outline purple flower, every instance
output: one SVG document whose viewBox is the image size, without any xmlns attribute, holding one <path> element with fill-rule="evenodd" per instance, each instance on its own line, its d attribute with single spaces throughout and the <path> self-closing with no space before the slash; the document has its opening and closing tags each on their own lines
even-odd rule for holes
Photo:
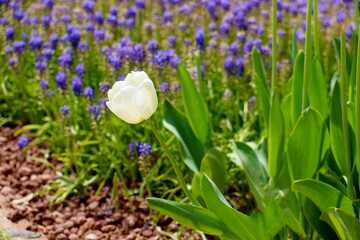
<svg viewBox="0 0 360 240">
<path fill-rule="evenodd" d="M 10 59 L 9 57 L 8 64 L 9 66 L 13 66 L 15 63 L 15 61 L 13 57 L 11 57 Z"/>
<path fill-rule="evenodd" d="M 20 137 L 18 140 L 17 144 L 19 149 L 20 150 L 21 150 L 25 147 L 28 146 L 29 142 L 29 139 L 26 137 Z"/>
<path fill-rule="evenodd" d="M 336 11 L 335 11 L 334 15 L 338 23 L 341 23 L 345 21 L 345 15 L 344 11 L 340 10 Z"/>
<path fill-rule="evenodd" d="M 12 52 L 12 47 L 10 45 L 6 45 L 4 49 L 6 55 L 10 55 Z"/>
<path fill-rule="evenodd" d="M 99 86 L 99 90 L 102 91 L 106 92 L 107 91 L 111 88 L 111 85 L 105 81 L 105 82 L 100 83 Z"/>
<path fill-rule="evenodd" d="M 16 9 L 14 12 L 14 18 L 18 21 L 20 21 L 24 18 L 25 12 L 23 9 Z"/>
<path fill-rule="evenodd" d="M 238 76 L 243 76 L 244 68 L 245 67 L 244 58 L 242 57 L 238 57 L 237 59 L 236 57 L 235 66 L 235 71 Z"/>
<path fill-rule="evenodd" d="M 94 39 L 100 40 L 104 40 L 105 39 L 105 35 L 106 31 L 105 28 L 100 28 L 102 29 L 95 30 L 93 35 Z"/>
<path fill-rule="evenodd" d="M 81 77 L 81 78 L 85 76 L 85 74 L 86 70 L 84 65 L 82 64 L 78 64 L 75 69 L 75 72 L 77 76 Z"/>
<path fill-rule="evenodd" d="M 119 55 L 117 53 L 113 52 L 112 53 L 108 55 L 108 61 L 110 66 L 114 68 L 120 69 L 122 65 L 122 62 Z"/>
<path fill-rule="evenodd" d="M 7 42 L 8 40 L 12 40 L 14 39 L 15 29 L 12 27 L 7 27 L 5 31 L 5 35 Z"/>
<path fill-rule="evenodd" d="M 145 58 L 146 54 L 144 46 L 143 47 L 142 43 L 137 43 L 134 47 L 133 51 L 132 56 L 133 59 L 138 62 L 142 62 Z"/>
<path fill-rule="evenodd" d="M 57 87 L 63 90 L 66 90 L 67 89 L 67 85 L 66 80 L 67 80 L 65 72 L 58 72 L 55 78 Z"/>
<path fill-rule="evenodd" d="M 135 5 L 140 9 L 145 9 L 145 2 L 146 4 L 145 0 L 135 0 Z"/>
<path fill-rule="evenodd" d="M 44 61 L 42 60 L 44 59 L 39 58 L 38 60 L 37 58 L 35 65 L 35 69 L 36 69 L 42 72 L 46 69 L 46 65 Z"/>
<path fill-rule="evenodd" d="M 45 80 L 47 79 L 43 79 L 39 82 L 39 86 L 44 90 L 45 90 L 49 89 L 49 85 L 47 81 Z"/>
<path fill-rule="evenodd" d="M 100 24 L 98 25 L 102 25 L 104 22 L 104 20 L 102 12 L 98 11 L 94 13 L 94 19 L 95 23 Z"/>
<path fill-rule="evenodd" d="M 234 61 L 233 57 L 229 56 L 227 57 L 226 58 L 224 63 L 224 67 L 225 71 L 229 74 L 232 74 L 234 70 Z"/>
<path fill-rule="evenodd" d="M 135 141 L 134 143 L 130 143 L 128 147 L 131 154 L 134 154 L 139 152 L 139 145 L 140 145 L 139 141 Z M 135 151 L 136 149 L 136 153 Z"/>
<path fill-rule="evenodd" d="M 70 109 L 68 105 L 66 103 L 64 106 L 59 109 L 59 113 L 64 116 L 68 116 L 70 112 Z"/>
<path fill-rule="evenodd" d="M 49 15 L 45 15 L 43 16 L 42 17 L 42 26 L 45 26 L 43 27 L 48 28 L 50 25 L 51 19 Z"/>
<path fill-rule="evenodd" d="M 160 88 L 162 92 L 166 93 L 170 91 L 170 89 L 171 85 L 167 82 L 165 81 L 160 84 Z"/>
<path fill-rule="evenodd" d="M 49 61 L 51 59 L 52 55 L 52 49 L 50 48 L 44 48 L 42 52 L 42 56 L 45 60 Z"/>
<path fill-rule="evenodd" d="M 21 53 L 25 51 L 25 47 L 26 45 L 24 41 L 22 41 L 16 40 L 13 45 L 13 51 L 16 53 Z"/>
<path fill-rule="evenodd" d="M 69 35 L 69 41 L 71 42 L 72 46 L 76 48 L 78 45 L 80 41 L 81 37 L 81 33 L 78 29 L 74 28 L 76 29 L 73 29 Z"/>
<path fill-rule="evenodd" d="M 32 36 L 30 39 L 29 46 L 30 44 L 30 49 L 31 51 L 38 50 L 42 47 L 43 41 L 41 37 L 37 36 Z"/>
<path fill-rule="evenodd" d="M 87 98 L 91 99 L 95 98 L 95 96 L 94 91 L 92 87 L 86 87 L 84 90 L 84 94 L 85 98 Z"/>
<path fill-rule="evenodd" d="M 80 96 L 81 92 L 82 92 L 82 88 L 83 86 L 82 81 L 79 77 L 75 76 L 72 79 L 72 81 L 71 86 L 73 91 L 76 96 Z"/>
<path fill-rule="evenodd" d="M 201 28 L 197 28 L 195 32 L 195 36 L 196 46 L 201 49 L 205 49 L 205 33 L 203 29 Z"/>
<path fill-rule="evenodd" d="M 49 37 L 49 41 L 52 49 L 55 49 L 58 43 L 58 41 L 59 39 L 57 34 L 51 34 Z"/>
<path fill-rule="evenodd" d="M 167 11 L 163 13 L 163 17 L 162 18 L 164 22 L 172 22 L 173 18 L 173 14 L 169 11 Z"/>
<path fill-rule="evenodd" d="M 147 156 L 151 155 L 151 151 L 152 147 L 149 143 L 141 143 L 139 146 L 139 150 L 138 152 L 140 156 Z"/>
<path fill-rule="evenodd" d="M 168 39 L 168 41 L 170 45 L 170 46 L 175 47 L 177 39 L 178 38 L 174 35 L 170 35 Z"/>
<path fill-rule="evenodd" d="M 326 28 L 330 26 L 332 22 L 332 20 L 330 16 L 326 15 L 327 16 L 324 16 L 322 23 L 323 27 Z"/>
<path fill-rule="evenodd" d="M 137 9 L 135 5 L 131 5 L 128 9 L 128 10 L 126 14 L 126 18 L 129 19 L 131 18 L 132 19 L 136 17 Z"/>
<path fill-rule="evenodd" d="M 148 41 L 147 46 L 148 51 L 152 52 L 156 52 L 158 50 L 159 46 L 158 42 L 156 40 L 152 39 Z"/>
<path fill-rule="evenodd" d="M 238 54 L 239 50 L 239 46 L 237 42 L 232 42 L 229 47 L 229 52 L 230 50 L 231 54 L 236 56 Z"/>
<path fill-rule="evenodd" d="M 89 0 L 84 0 L 82 3 L 82 8 L 85 12 L 89 13 L 93 13 L 94 12 L 95 4 L 93 1 Z"/>
<path fill-rule="evenodd" d="M 351 39 L 352 36 L 354 31 L 356 28 L 356 24 L 352 22 L 352 23 L 349 24 L 346 30 L 345 34 L 348 39 Z"/>
<path fill-rule="evenodd" d="M 90 105 L 88 109 L 90 117 L 92 115 L 94 115 L 94 119 L 97 120 L 99 120 L 98 115 L 99 117 L 100 111 L 100 106 L 98 105 Z"/>
<path fill-rule="evenodd" d="M 85 30 L 88 32 L 94 32 L 95 28 L 94 23 L 92 22 L 87 22 L 86 25 Z"/>
<path fill-rule="evenodd" d="M 111 6 L 110 9 L 109 13 L 114 16 L 117 16 L 118 12 L 118 10 L 117 6 Z"/>
<path fill-rule="evenodd" d="M 78 46 L 78 50 L 81 52 L 85 52 L 89 50 L 90 48 L 89 44 L 86 42 L 80 42 Z"/>
<path fill-rule="evenodd" d="M 221 35 L 227 35 L 229 34 L 229 30 L 230 26 L 228 23 L 224 22 L 220 25 L 219 30 Z"/>
</svg>

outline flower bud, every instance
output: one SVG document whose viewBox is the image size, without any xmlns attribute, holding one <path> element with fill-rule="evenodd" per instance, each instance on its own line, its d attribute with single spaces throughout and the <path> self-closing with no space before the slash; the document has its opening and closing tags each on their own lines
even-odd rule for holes
<svg viewBox="0 0 360 240">
<path fill-rule="evenodd" d="M 127 75 L 124 81 L 120 81 L 116 82 L 113 86 L 108 92 L 108 97 L 109 101 L 106 102 L 109 109 L 117 116 L 121 119 L 129 123 L 134 124 L 139 123 L 144 120 L 149 119 L 156 110 L 158 105 L 158 101 L 157 96 L 153 82 L 151 81 L 146 73 L 142 71 L 136 72 L 133 71 Z"/>
</svg>

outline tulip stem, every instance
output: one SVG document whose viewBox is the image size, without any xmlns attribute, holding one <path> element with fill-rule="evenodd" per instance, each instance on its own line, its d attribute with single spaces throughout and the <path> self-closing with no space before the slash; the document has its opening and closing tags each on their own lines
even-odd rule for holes
<svg viewBox="0 0 360 240">
<path fill-rule="evenodd" d="M 187 187 L 186 183 L 183 176 L 172 155 L 169 150 L 166 146 L 165 143 L 160 135 L 157 130 L 153 122 L 149 119 L 148 118 L 147 123 L 148 123 L 159 142 L 162 147 L 165 151 L 165 152 L 169 159 L 174 169 L 181 186 L 186 195 L 194 205 L 201 206 L 199 203 Z"/>
</svg>

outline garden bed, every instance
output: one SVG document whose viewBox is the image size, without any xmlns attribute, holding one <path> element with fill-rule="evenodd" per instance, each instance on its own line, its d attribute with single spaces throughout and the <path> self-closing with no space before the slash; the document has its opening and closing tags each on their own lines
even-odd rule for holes
<svg viewBox="0 0 360 240">
<path fill-rule="evenodd" d="M 74 196 L 60 204 L 50 207 L 50 203 L 54 196 L 53 192 L 45 194 L 47 187 L 57 179 L 55 170 L 37 161 L 32 160 L 30 156 L 43 159 L 47 157 L 47 144 L 42 144 L 28 147 L 24 152 L 18 150 L 17 142 L 18 138 L 12 135 L 18 128 L 1 127 L 0 133 L 0 203 L 2 214 L 12 221 L 20 223 L 15 227 L 41 233 L 49 239 L 161 239 L 167 239 L 178 230 L 178 224 L 168 217 L 162 217 L 156 226 L 150 220 L 149 211 L 145 199 L 140 199 L 138 195 L 130 196 L 134 206 L 135 215 L 131 213 L 129 201 L 121 195 L 122 190 L 119 186 L 119 211 L 115 212 L 114 206 L 111 202 L 111 190 L 110 186 L 105 185 L 98 195 L 92 190 L 79 196 Z M 62 169 L 62 163 L 55 158 L 48 157 L 48 161 L 52 163 L 58 169 Z M 139 187 L 139 183 L 132 186 L 130 187 Z"/>
</svg>

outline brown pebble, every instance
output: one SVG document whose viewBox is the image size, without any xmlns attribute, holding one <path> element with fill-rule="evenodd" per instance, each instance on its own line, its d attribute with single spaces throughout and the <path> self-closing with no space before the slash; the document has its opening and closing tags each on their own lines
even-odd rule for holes
<svg viewBox="0 0 360 240">
<path fill-rule="evenodd" d="M 146 230 L 142 232 L 142 236 L 147 237 L 151 237 L 153 233 L 151 230 Z"/>
<path fill-rule="evenodd" d="M 30 176 L 32 174 L 32 170 L 28 167 L 24 166 L 20 168 L 19 171 L 18 171 L 21 176 Z"/>
<path fill-rule="evenodd" d="M 101 231 L 106 233 L 109 232 L 114 231 L 116 227 L 113 225 L 106 225 L 102 227 L 101 226 Z"/>
<path fill-rule="evenodd" d="M 97 201 L 93 202 L 92 203 L 88 205 L 88 207 L 90 210 L 94 210 L 99 206 L 99 202 Z"/>
<path fill-rule="evenodd" d="M 67 237 L 64 233 L 60 233 L 56 238 L 58 240 L 67 240 L 68 238 Z"/>
<path fill-rule="evenodd" d="M 73 233 L 69 235 L 69 240 L 77 240 L 80 238 L 75 234 Z"/>
<path fill-rule="evenodd" d="M 74 226 L 74 222 L 73 222 L 69 220 L 70 221 L 66 221 L 63 226 L 64 226 L 65 229 L 70 229 Z"/>
</svg>

